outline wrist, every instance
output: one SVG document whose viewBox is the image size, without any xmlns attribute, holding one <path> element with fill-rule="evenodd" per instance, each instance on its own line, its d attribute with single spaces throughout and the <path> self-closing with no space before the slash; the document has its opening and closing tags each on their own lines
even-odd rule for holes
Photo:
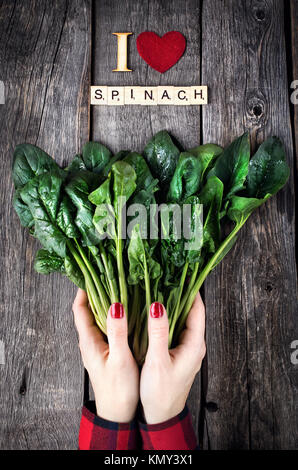
<svg viewBox="0 0 298 470">
<path fill-rule="evenodd" d="M 146 424 L 151 425 L 163 423 L 175 417 L 181 413 L 185 407 L 185 402 L 181 403 L 177 403 L 172 406 L 165 409 L 159 410 L 154 407 L 143 408 L 143 414 Z"/>
<path fill-rule="evenodd" d="M 96 411 L 97 416 L 108 421 L 119 423 L 130 423 L 135 418 L 136 412 L 136 407 L 129 406 L 128 402 L 120 407 L 112 406 L 106 406 L 99 400 L 95 399 Z"/>
</svg>

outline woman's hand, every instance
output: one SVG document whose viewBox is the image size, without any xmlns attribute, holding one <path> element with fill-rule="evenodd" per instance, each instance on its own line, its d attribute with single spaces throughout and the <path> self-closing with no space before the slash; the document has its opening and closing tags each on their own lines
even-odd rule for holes
<svg viewBox="0 0 298 470">
<path fill-rule="evenodd" d="M 174 349 L 168 351 L 168 334 L 169 328 L 167 314 L 162 304 L 156 303 L 152 304 L 148 321 L 149 346 L 141 374 L 140 387 L 140 396 L 143 407 L 144 416 L 148 424 L 154 424 L 164 422 L 180 413 L 184 408 L 190 389 L 197 373 L 200 369 L 206 350 L 204 335 L 205 331 L 205 308 L 199 293 L 187 318 L 186 328 L 181 335 L 179 345 Z"/>
<path fill-rule="evenodd" d="M 94 391 L 97 413 L 101 417 L 107 420 L 122 423 L 130 422 L 134 418 L 139 398 L 139 371 L 128 344 L 127 321 L 122 304 L 114 304 L 110 307 L 107 318 L 107 329 L 108 345 L 96 324 L 92 313 L 88 305 L 88 299 L 85 291 L 79 289 L 73 305 L 74 318 L 79 337 L 79 344 L 84 365 L 88 372 Z"/>
</svg>

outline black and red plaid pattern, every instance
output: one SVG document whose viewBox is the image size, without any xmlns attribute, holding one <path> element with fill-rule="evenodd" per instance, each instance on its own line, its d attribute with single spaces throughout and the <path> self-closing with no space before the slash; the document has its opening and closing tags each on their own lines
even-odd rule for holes
<svg viewBox="0 0 298 470">
<path fill-rule="evenodd" d="M 129 423 L 117 423 L 105 420 L 95 415 L 95 409 L 94 402 L 88 402 L 83 408 L 79 436 L 79 450 L 133 450 L 137 448 L 137 442 L 138 430 L 137 423 L 135 420 Z"/>
<path fill-rule="evenodd" d="M 151 425 L 139 422 L 139 427 L 143 443 L 143 450 L 193 450 L 197 448 L 197 442 L 191 420 L 190 414 L 186 406 L 181 413 L 175 417 L 163 423 Z"/>
<path fill-rule="evenodd" d="M 134 450 L 140 448 L 144 450 L 192 450 L 197 448 L 196 438 L 191 421 L 191 417 L 186 407 L 179 415 L 163 423 L 153 425 L 149 425 L 135 420 L 127 424 L 111 422 L 96 416 L 94 402 L 88 402 L 83 408 L 79 437 L 79 450 Z M 142 444 L 140 445 L 140 440 L 139 431 L 142 439 Z"/>
</svg>

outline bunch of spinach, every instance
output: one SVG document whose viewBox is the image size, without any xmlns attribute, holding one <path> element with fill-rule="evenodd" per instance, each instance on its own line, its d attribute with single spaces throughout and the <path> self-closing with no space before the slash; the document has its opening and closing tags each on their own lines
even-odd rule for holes
<svg viewBox="0 0 298 470">
<path fill-rule="evenodd" d="M 110 303 L 122 301 L 128 316 L 130 340 L 137 360 L 142 363 L 147 347 L 147 316 L 152 301 L 159 301 L 165 303 L 170 323 L 169 347 L 176 342 L 183 328 L 189 311 L 196 295 L 210 271 L 220 262 L 236 242 L 238 232 L 255 209 L 278 191 L 287 182 L 289 171 L 282 142 L 276 137 L 269 137 L 251 158 L 249 135 L 245 133 L 224 149 L 214 144 L 205 144 L 182 152 L 166 131 L 160 131 L 147 144 L 142 155 L 135 152 L 121 151 L 114 155 L 101 143 L 89 142 L 83 147 L 82 155 L 75 155 L 71 163 L 63 169 L 44 151 L 30 144 L 18 145 L 15 150 L 12 173 L 15 189 L 13 204 L 22 224 L 40 241 L 42 248 L 37 252 L 34 265 L 37 272 L 44 274 L 59 272 L 65 275 L 78 286 L 86 290 L 91 308 L 100 329 L 106 333 L 106 316 Z M 174 218 L 168 215 L 183 210 L 188 207 L 188 237 L 175 225 Z M 135 209 L 130 211 L 129 204 Z"/>
</svg>

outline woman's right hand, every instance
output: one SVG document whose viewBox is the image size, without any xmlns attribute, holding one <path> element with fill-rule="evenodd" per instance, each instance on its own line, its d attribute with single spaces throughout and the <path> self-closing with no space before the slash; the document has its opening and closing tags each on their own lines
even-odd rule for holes
<svg viewBox="0 0 298 470">
<path fill-rule="evenodd" d="M 144 364 L 142 369 L 140 383 L 140 397 L 143 408 L 144 417 L 148 425 L 164 422 L 177 415 L 183 410 L 191 387 L 197 373 L 200 369 L 206 351 L 205 338 L 205 309 L 200 294 L 198 294 L 188 316 L 185 329 L 180 336 L 179 344 L 175 349 L 168 350 L 168 339 L 169 329 L 167 313 L 163 305 L 157 302 L 151 305 L 148 321 L 148 327 L 149 345 Z"/>
<path fill-rule="evenodd" d="M 102 333 L 97 326 L 89 306 L 86 292 L 79 289 L 73 305 L 74 318 L 79 337 L 79 344 L 84 365 L 88 372 L 94 392 L 97 412 L 100 417 L 113 422 L 128 423 L 134 419 L 139 399 L 139 371 L 128 344 L 128 332 L 126 314 L 122 304 L 116 303 L 110 307 L 107 318 L 107 331 L 108 343 L 106 342 Z"/>
</svg>

